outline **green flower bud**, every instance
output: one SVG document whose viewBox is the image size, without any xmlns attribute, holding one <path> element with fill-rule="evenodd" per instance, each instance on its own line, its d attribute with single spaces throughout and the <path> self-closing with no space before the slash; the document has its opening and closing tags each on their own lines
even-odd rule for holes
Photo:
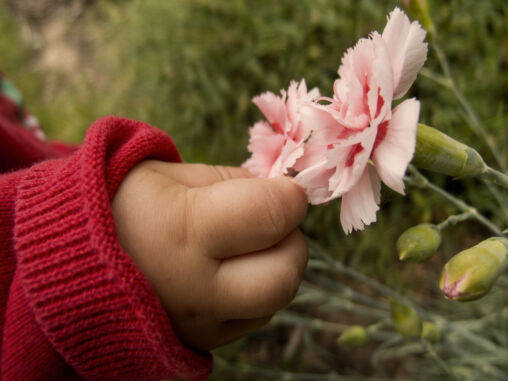
<svg viewBox="0 0 508 381">
<path fill-rule="evenodd" d="M 427 261 L 434 255 L 441 243 L 441 233 L 438 227 L 432 224 L 424 223 L 410 228 L 404 231 L 397 240 L 397 249 L 400 261 L 421 263 Z"/>
<path fill-rule="evenodd" d="M 440 331 L 436 325 L 432 322 L 424 322 L 423 325 L 421 337 L 425 340 L 433 344 L 439 343 L 440 339 Z"/>
<path fill-rule="evenodd" d="M 354 347 L 358 347 L 364 345 L 367 340 L 367 332 L 365 328 L 356 324 L 345 329 L 336 341 L 341 344 Z"/>
<path fill-rule="evenodd" d="M 420 336 L 422 329 L 422 323 L 420 318 L 418 314 L 415 310 L 408 306 L 404 304 L 392 300 L 390 301 L 391 311 L 391 316 L 393 324 L 396 330 L 400 333 L 406 338 L 411 338 Z"/>
<path fill-rule="evenodd" d="M 479 175 L 485 171 L 487 167 L 482 158 L 474 149 L 464 144 L 429 126 L 420 123 L 418 126 L 417 140 L 415 154 L 412 163 L 417 167 L 458 178 L 462 177 Z"/>
<path fill-rule="evenodd" d="M 460 301 L 467 301 L 480 298 L 486 294 L 492 287 L 494 283 L 502 271 L 508 267 L 508 239 L 500 237 L 492 237 L 481 242 L 475 246 L 459 253 L 449 260 L 444 267 L 440 281 L 440 288 L 447 298 Z"/>
</svg>

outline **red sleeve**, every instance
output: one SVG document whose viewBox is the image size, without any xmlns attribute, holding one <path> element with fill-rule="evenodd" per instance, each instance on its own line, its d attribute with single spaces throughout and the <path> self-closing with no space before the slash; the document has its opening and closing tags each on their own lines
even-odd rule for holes
<svg viewBox="0 0 508 381">
<path fill-rule="evenodd" d="M 158 299 L 146 279 L 118 244 L 110 202 L 119 184 L 130 168 L 143 159 L 150 158 L 168 161 L 180 161 L 179 155 L 171 139 L 164 133 L 143 123 L 114 117 L 106 117 L 92 125 L 81 148 L 66 157 L 44 160 L 27 169 L 0 175 L 0 269 L 1 379 L 5 381 L 50 379 L 71 380 L 83 378 L 93 380 L 158 380 L 166 378 L 205 379 L 211 371 L 212 361 L 210 355 L 199 355 L 183 346 L 178 340 Z"/>
<path fill-rule="evenodd" d="M 58 142 L 53 142 L 39 138 L 30 130 L 23 125 L 20 120 L 16 120 L 7 113 L 9 107 L 14 108 L 14 104 L 7 99 L 3 98 L 0 93 L 0 173 L 27 167 L 36 162 L 50 158 L 62 157 L 71 153 L 78 148 Z"/>
</svg>

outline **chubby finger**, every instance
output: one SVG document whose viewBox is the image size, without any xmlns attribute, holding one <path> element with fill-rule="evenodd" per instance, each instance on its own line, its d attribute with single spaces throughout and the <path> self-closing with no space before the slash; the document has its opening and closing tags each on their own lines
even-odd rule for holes
<svg viewBox="0 0 508 381">
<path fill-rule="evenodd" d="M 260 318 L 274 314 L 278 310 L 284 307 L 292 300 L 296 293 L 304 272 L 308 257 L 308 248 L 303 235 L 299 230 L 295 230 L 282 241 L 269 249 L 257 252 L 234 257 L 224 260 L 217 271 L 215 293 L 215 314 L 219 320 L 244 319 L 251 319 Z"/>
<path fill-rule="evenodd" d="M 189 219 L 188 224 L 191 228 L 190 237 L 210 256 L 216 258 L 226 258 L 236 255 L 248 253 L 270 247 L 281 240 L 297 227 L 304 217 L 307 210 L 307 199 L 303 189 L 284 176 L 271 179 L 236 179 L 220 182 L 207 187 L 189 189 L 187 204 Z"/>
<path fill-rule="evenodd" d="M 253 178 L 252 174 L 247 168 L 240 167 L 213 165 L 186 163 L 170 163 L 159 161 L 151 161 L 147 164 L 153 170 L 159 173 L 167 176 L 171 178 L 175 181 L 190 188 L 207 186 L 215 183 L 236 178 Z"/>
</svg>

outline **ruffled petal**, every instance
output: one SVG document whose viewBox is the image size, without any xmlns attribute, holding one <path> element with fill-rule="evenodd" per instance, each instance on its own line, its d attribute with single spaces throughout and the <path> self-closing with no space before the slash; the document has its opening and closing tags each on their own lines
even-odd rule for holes
<svg viewBox="0 0 508 381">
<path fill-rule="evenodd" d="M 243 166 L 249 169 L 256 177 L 264 178 L 268 177 L 272 170 L 272 167 L 279 157 L 284 144 L 285 138 L 283 135 L 277 134 L 266 122 L 262 121 L 257 123 L 249 129 L 250 138 L 249 141 L 248 150 L 252 153 L 252 157 L 243 164 Z"/>
<path fill-rule="evenodd" d="M 365 225 L 369 225 L 376 221 L 376 213 L 379 208 L 378 204 L 380 197 L 380 180 L 372 166 L 368 166 L 363 173 L 356 185 L 349 191 L 343 195 L 341 205 L 340 218 L 343 229 L 346 234 L 350 233 L 354 230 L 362 230 Z"/>
<path fill-rule="evenodd" d="M 426 32 L 416 20 L 411 23 L 405 13 L 398 8 L 396 8 L 390 13 L 387 24 L 383 32 L 382 37 L 385 41 L 389 51 L 392 63 L 394 84 L 394 99 L 398 99 L 405 94 L 416 78 L 417 74 L 422 67 L 427 57 L 427 43 L 423 42 L 426 34 Z"/>
<path fill-rule="evenodd" d="M 292 140 L 296 141 L 305 140 L 311 132 L 311 126 L 301 121 L 302 117 L 302 109 L 312 104 L 313 100 L 320 96 L 317 88 L 312 89 L 310 92 L 307 92 L 307 88 L 304 78 L 299 83 L 295 81 L 291 81 L 287 93 L 286 112 L 288 123 L 285 132 Z"/>
<path fill-rule="evenodd" d="M 321 204 L 330 200 L 331 193 L 328 189 L 328 184 L 330 176 L 334 173 L 334 169 L 325 168 L 326 161 L 322 161 L 322 162 L 307 168 L 298 174 L 293 180 L 297 184 L 301 186 L 305 189 L 308 199 L 311 204 Z"/>
<path fill-rule="evenodd" d="M 285 132 L 287 120 L 286 111 L 286 96 L 284 92 L 282 97 L 278 96 L 273 93 L 268 91 L 264 93 L 253 98 L 252 100 L 258 107 L 264 115 L 275 131 L 281 134 Z"/>
<path fill-rule="evenodd" d="M 295 164 L 294 169 L 297 171 L 301 171 L 314 165 L 326 159 L 326 154 L 329 145 L 337 141 L 337 137 L 344 128 L 338 123 L 326 109 L 326 107 L 316 104 L 303 107 L 300 111 L 301 115 L 301 123 L 304 129 L 308 130 L 310 135 L 305 143 L 304 154 Z"/>
<path fill-rule="evenodd" d="M 417 125 L 419 116 L 420 104 L 416 99 L 412 98 L 406 100 L 400 104 L 393 110 L 392 117 L 386 127 L 386 131 L 379 131 L 386 134 L 375 148 L 372 157 L 374 163 L 377 171 L 382 181 L 389 187 L 400 194 L 404 194 L 404 186 L 403 177 L 408 165 L 412 158 L 414 153 L 416 142 Z"/>
<path fill-rule="evenodd" d="M 360 39 L 356 45 L 348 50 L 342 59 L 342 63 L 338 70 L 340 78 L 334 82 L 334 97 L 339 101 L 340 107 L 340 113 L 334 113 L 334 115 L 340 123 L 349 128 L 362 129 L 368 126 L 368 107 L 365 101 L 365 93 L 372 70 L 372 63 L 375 58 L 375 47 L 373 41 L 369 39 Z"/>
<path fill-rule="evenodd" d="M 372 64 L 372 72 L 369 81 L 369 90 L 367 94 L 370 118 L 374 123 L 378 123 L 382 120 L 389 119 L 391 115 L 391 107 L 393 96 L 393 71 L 390 56 L 385 42 L 377 32 L 372 32 L 371 37 L 375 50 L 375 58 Z"/>
<path fill-rule="evenodd" d="M 337 198 L 352 189 L 359 180 L 363 173 L 370 157 L 377 133 L 377 125 L 373 125 L 368 128 L 349 138 L 337 144 L 327 152 L 328 162 L 327 166 L 335 169 L 334 174 L 330 177 L 329 184 L 329 189 L 333 192 L 331 198 Z"/>
<path fill-rule="evenodd" d="M 272 167 L 267 177 L 270 178 L 288 174 L 288 169 L 293 167 L 298 158 L 302 156 L 304 152 L 304 145 L 303 141 L 299 142 L 298 143 L 288 139 L 283 145 L 279 155 Z"/>
</svg>

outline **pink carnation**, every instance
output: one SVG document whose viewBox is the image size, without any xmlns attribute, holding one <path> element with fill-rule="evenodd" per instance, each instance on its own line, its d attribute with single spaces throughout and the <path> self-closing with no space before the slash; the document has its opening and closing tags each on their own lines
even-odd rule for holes
<svg viewBox="0 0 508 381">
<path fill-rule="evenodd" d="M 320 95 L 316 88 L 308 92 L 305 81 L 301 79 L 301 82 L 291 81 L 288 91 L 281 90 L 281 97 L 269 92 L 253 97 L 253 101 L 265 116 L 268 122 L 260 121 L 250 128 L 250 138 L 248 148 L 253 156 L 243 164 L 253 173 L 260 178 L 270 178 L 287 174 L 289 169 L 293 167 L 298 159 L 304 155 L 304 143 L 311 131 L 310 125 L 302 123 L 300 113 L 303 107 L 309 104 Z"/>
<path fill-rule="evenodd" d="M 320 98 L 327 101 L 326 105 L 316 103 L 302 111 L 302 124 L 313 125 L 313 134 L 305 146 L 306 153 L 300 164 L 305 168 L 293 179 L 306 189 L 310 202 L 314 204 L 323 203 L 342 196 L 341 213 L 341 223 L 347 235 L 354 229 L 360 229 L 376 220 L 376 213 L 379 208 L 381 181 L 397 192 L 404 194 L 403 176 L 414 152 L 420 104 L 415 98 L 406 100 L 392 110 L 392 100 L 403 96 L 414 81 L 426 58 L 428 45 L 424 42 L 425 32 L 416 21 L 412 23 L 400 9 L 396 8 L 391 13 L 382 36 L 373 31 L 369 39 L 361 39 L 354 48 L 347 50 L 338 71 L 340 78 L 335 81 L 333 98 Z"/>
<path fill-rule="evenodd" d="M 280 97 L 268 92 L 253 99 L 268 120 L 256 123 L 250 130 L 249 150 L 253 155 L 244 165 L 259 177 L 270 177 L 298 173 L 293 181 L 304 187 L 311 203 L 320 204 L 342 196 L 341 221 L 344 231 L 348 234 L 354 229 L 360 229 L 376 220 L 376 213 L 379 208 L 381 181 L 397 192 L 404 194 L 403 176 L 415 150 L 417 124 L 420 106 L 416 98 L 405 100 L 392 110 L 392 101 L 403 96 L 412 84 L 425 61 L 427 53 L 427 44 L 423 42 L 426 33 L 417 22 L 411 22 L 401 9 L 396 8 L 390 14 L 382 35 L 374 31 L 368 39 L 361 39 L 354 48 L 348 50 L 344 56 L 338 72 L 340 78 L 335 81 L 333 98 L 318 98 L 319 94 L 316 89 L 308 92 L 304 81 L 291 83 L 287 93 L 283 89 Z"/>
</svg>

